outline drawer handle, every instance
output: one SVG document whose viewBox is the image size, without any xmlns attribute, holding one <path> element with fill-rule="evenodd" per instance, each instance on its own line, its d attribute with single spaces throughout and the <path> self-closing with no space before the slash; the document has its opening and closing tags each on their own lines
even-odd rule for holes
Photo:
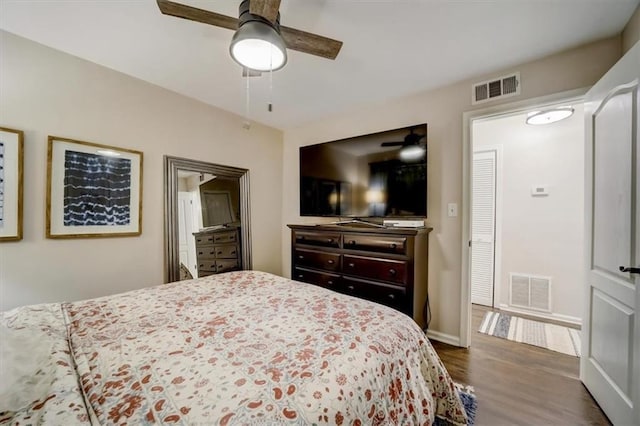
<svg viewBox="0 0 640 426">
<path fill-rule="evenodd" d="M 334 264 L 335 262 L 334 260 L 330 259 L 326 262 L 329 264 Z"/>
<path fill-rule="evenodd" d="M 347 285 L 347 289 L 352 291 L 354 290 L 354 286 L 353 285 L 349 285 L 348 287 Z"/>
<path fill-rule="evenodd" d="M 390 246 L 392 250 L 393 249 L 395 250 L 397 247 L 398 246 L 394 243 L 393 242 Z"/>
<path fill-rule="evenodd" d="M 199 255 L 203 255 L 203 252 L 198 252 Z"/>
<path fill-rule="evenodd" d="M 303 255 L 299 255 L 298 258 L 300 259 L 304 259 L 304 256 Z"/>
<path fill-rule="evenodd" d="M 350 263 L 349 262 L 348 267 L 353 268 L 355 267 L 355 264 L 354 263 Z"/>
<path fill-rule="evenodd" d="M 214 253 L 214 251 L 210 251 L 209 254 L 213 255 Z"/>
<path fill-rule="evenodd" d="M 392 300 L 395 299 L 395 295 L 393 294 L 388 294 L 388 298 Z"/>
<path fill-rule="evenodd" d="M 394 269 L 389 269 L 389 273 L 391 276 L 395 276 L 397 273 L 398 272 Z"/>
<path fill-rule="evenodd" d="M 304 275 L 302 274 L 298 274 L 298 278 L 302 279 L 303 277 L 304 279 Z"/>
<path fill-rule="evenodd" d="M 218 255 L 222 255 L 223 252 L 222 251 L 218 251 L 217 254 Z"/>
<path fill-rule="evenodd" d="M 333 238 L 329 238 L 328 237 L 327 242 L 331 244 L 332 242 L 333 244 L 334 240 Z"/>
<path fill-rule="evenodd" d="M 356 241 L 354 240 L 350 240 L 349 243 L 351 245 L 356 245 Z"/>
<path fill-rule="evenodd" d="M 235 249 L 234 251 L 233 251 L 229 254 L 234 255 L 236 254 L 236 253 Z"/>
<path fill-rule="evenodd" d="M 330 280 L 328 281 L 327 282 L 328 285 L 332 285 L 335 283 L 331 280 Z"/>
</svg>

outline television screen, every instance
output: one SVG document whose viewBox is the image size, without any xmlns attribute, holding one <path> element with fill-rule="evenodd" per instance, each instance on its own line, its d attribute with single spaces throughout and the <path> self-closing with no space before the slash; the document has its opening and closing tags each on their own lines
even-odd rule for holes
<svg viewBox="0 0 640 426">
<path fill-rule="evenodd" d="M 413 126 L 302 147 L 300 149 L 300 215 L 305 216 L 368 217 L 427 217 L 427 170 L 426 153 L 427 123 Z"/>
</svg>

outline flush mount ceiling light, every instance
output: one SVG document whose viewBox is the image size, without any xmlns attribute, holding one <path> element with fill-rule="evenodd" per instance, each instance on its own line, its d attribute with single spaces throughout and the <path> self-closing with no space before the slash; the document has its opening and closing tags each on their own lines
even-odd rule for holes
<svg viewBox="0 0 640 426">
<path fill-rule="evenodd" d="M 569 117 L 573 114 L 574 110 L 573 108 L 568 106 L 564 106 L 540 111 L 536 111 L 528 113 L 526 121 L 527 124 L 534 125 L 549 124 L 565 119 Z"/>
<path fill-rule="evenodd" d="M 283 67 L 287 60 L 286 47 L 281 35 L 279 23 L 280 16 L 279 12 L 273 23 L 260 16 L 250 13 L 250 7 L 249 0 L 244 0 L 239 6 L 239 26 L 232 39 L 230 47 L 230 54 L 237 63 L 252 70 L 261 71 L 277 70 Z"/>
</svg>

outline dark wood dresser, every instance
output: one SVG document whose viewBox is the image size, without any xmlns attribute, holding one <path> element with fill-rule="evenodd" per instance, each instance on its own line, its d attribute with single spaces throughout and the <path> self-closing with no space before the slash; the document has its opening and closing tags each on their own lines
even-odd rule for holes
<svg viewBox="0 0 640 426">
<path fill-rule="evenodd" d="M 423 309 L 427 299 L 428 255 L 428 235 L 432 228 L 407 229 L 330 225 L 288 225 L 292 232 L 292 279 L 318 285 L 343 293 L 374 301 L 397 309 L 412 317 L 424 329 Z"/>
<path fill-rule="evenodd" d="M 198 277 L 202 277 L 224 272 L 241 269 L 239 228 L 222 228 L 220 229 L 203 231 L 194 233 L 196 249 Z"/>
</svg>

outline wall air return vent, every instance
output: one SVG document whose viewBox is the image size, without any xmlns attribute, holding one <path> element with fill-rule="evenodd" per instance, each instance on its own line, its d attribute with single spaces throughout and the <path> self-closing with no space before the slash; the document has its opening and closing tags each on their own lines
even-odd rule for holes
<svg viewBox="0 0 640 426">
<path fill-rule="evenodd" d="M 474 84 L 472 87 L 472 104 L 476 104 L 520 94 L 520 76 L 519 71 L 510 75 L 503 76 L 498 78 Z"/>
<path fill-rule="evenodd" d="M 510 305 L 516 307 L 540 311 L 551 312 L 550 297 L 551 277 L 546 277 L 534 276 L 525 274 L 510 273 Z"/>
</svg>

